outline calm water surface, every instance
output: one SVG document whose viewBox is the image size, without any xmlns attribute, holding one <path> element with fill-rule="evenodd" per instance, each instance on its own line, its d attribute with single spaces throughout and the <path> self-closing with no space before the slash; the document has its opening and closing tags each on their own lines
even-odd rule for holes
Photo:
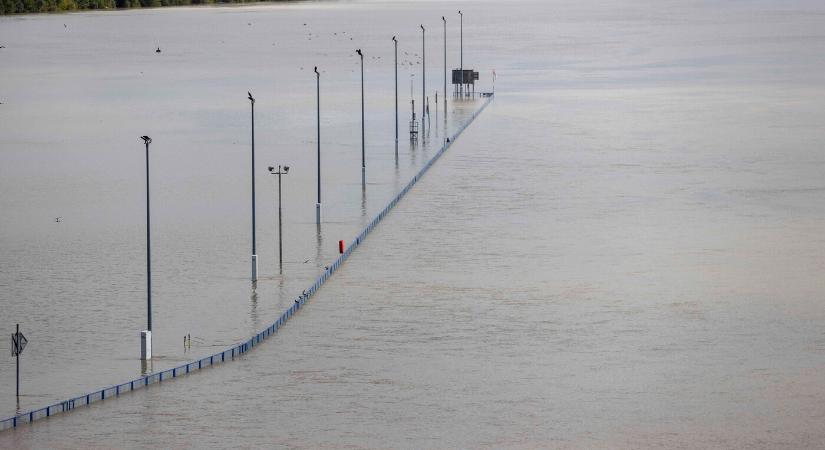
<svg viewBox="0 0 825 450">
<path fill-rule="evenodd" d="M 469 2 L 454 3 L 322 3 L 14 17 L 0 19 L 0 165 L 0 298 L 7 335 L 18 320 L 28 336 L 24 409 L 138 375 L 137 339 L 144 317 L 143 156 L 137 135 L 153 135 L 153 257 L 157 369 L 205 354 L 241 339 L 271 321 L 335 254 L 337 239 L 349 239 L 434 150 L 426 145 L 413 149 L 402 139 L 397 170 L 393 151 L 391 35 L 399 35 L 401 52 L 420 53 L 420 22 L 428 28 L 428 92 L 441 84 L 440 15 L 450 18 L 450 37 L 457 33 L 455 10 L 465 11 L 465 65 L 478 68 L 487 87 L 491 68 L 498 73 L 496 100 L 300 313 L 273 339 L 234 363 L 0 435 L 0 447 L 134 447 L 473 448 L 811 448 L 825 443 L 825 311 L 825 155 L 822 151 L 825 95 L 825 7 L 816 2 Z M 284 161 L 294 167 L 285 180 L 285 275 L 277 275 L 272 181 L 259 172 L 259 252 L 264 275 L 253 296 L 248 279 L 249 209 L 248 89 L 256 94 L 258 166 Z M 311 69 L 322 67 L 325 224 L 319 238 L 314 223 L 314 80 Z M 362 197 L 359 164 L 358 46 L 368 55 L 368 182 Z M 13 413 L 13 359 L 0 360 L 0 407 Z M 451 101 L 447 127 L 455 127 L 477 104 Z M 411 70 L 401 70 L 403 132 Z M 186 354 L 179 339 L 188 332 L 199 339 Z M 429 139 L 434 144 L 443 130 L 443 111 Z M 456 45 L 449 43 L 450 66 L 456 62 Z"/>
</svg>

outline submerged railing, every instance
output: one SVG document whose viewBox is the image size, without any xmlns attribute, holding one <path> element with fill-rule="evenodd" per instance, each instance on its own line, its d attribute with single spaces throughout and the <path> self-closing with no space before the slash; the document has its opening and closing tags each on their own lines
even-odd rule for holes
<svg viewBox="0 0 825 450">
<path fill-rule="evenodd" d="M 367 226 L 353 239 L 351 243 L 311 286 L 295 299 L 293 304 L 272 324 L 247 340 L 221 352 L 199 359 L 177 367 L 153 373 L 116 385 L 108 387 L 8 418 L 0 421 L 0 431 L 73 410 L 77 408 L 110 398 L 117 397 L 124 393 L 148 387 L 149 385 L 184 376 L 192 372 L 222 363 L 248 352 L 264 340 L 271 336 L 293 316 L 305 303 L 329 278 L 349 256 L 352 252 L 387 214 L 407 193 L 427 171 L 432 165 L 452 144 L 455 140 L 474 120 L 486 107 L 492 99 L 494 95 L 485 93 L 486 99 L 482 105 L 455 133 L 448 138 L 439 150 L 417 173 L 407 184 Z"/>
</svg>

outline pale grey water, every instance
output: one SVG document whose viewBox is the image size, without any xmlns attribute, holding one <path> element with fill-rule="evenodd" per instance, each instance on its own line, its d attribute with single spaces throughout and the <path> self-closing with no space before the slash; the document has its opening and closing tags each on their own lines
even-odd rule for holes
<svg viewBox="0 0 825 450">
<path fill-rule="evenodd" d="M 498 72 L 496 100 L 312 300 L 276 337 L 237 362 L 0 435 L 0 447 L 309 447 L 816 448 L 825 443 L 825 313 L 825 236 L 824 85 L 825 7 L 815 2 L 545 2 L 369 3 L 160 10 L 1 19 L 0 88 L 3 323 L 28 316 L 31 407 L 137 374 L 136 331 L 143 325 L 142 152 L 134 136 L 153 134 L 154 201 L 159 368 L 240 339 L 271 320 L 318 270 L 300 263 L 331 260 L 337 239 L 351 237 L 362 222 L 358 165 L 357 80 L 348 43 L 321 49 L 304 32 L 347 30 L 367 53 L 382 52 L 372 68 L 370 163 L 377 179 L 369 186 L 365 217 L 380 208 L 428 152 L 402 148 L 397 176 L 392 158 L 390 37 L 396 33 L 412 52 L 418 22 L 438 31 L 442 14 L 450 16 L 452 36 L 458 7 L 465 11 L 465 65 Z M 288 160 L 295 168 L 286 180 L 288 265 L 281 289 L 270 257 L 253 303 L 248 284 L 248 137 L 245 92 L 249 85 L 258 97 L 259 161 Z M 312 65 L 329 66 L 323 141 L 330 157 L 328 197 L 335 223 L 324 227 L 320 258 L 316 256 L 313 197 L 312 157 Z M 272 219 L 260 206 L 260 255 L 274 255 Z M 440 41 L 428 45 L 428 87 L 440 85 Z M 207 341 L 184 356 L 178 337 L 189 330 Z M 272 204 L 271 180 L 259 179 L 260 204 Z M 13 385 L 4 381 L 0 393 L 8 411 Z M 3 359 L 0 376 L 11 380 L 12 359 Z M 156 42 L 166 49 L 161 62 L 150 52 Z M 39 40 L 24 51 L 24 37 Z M 83 36 L 63 39 L 79 27 Z"/>
</svg>

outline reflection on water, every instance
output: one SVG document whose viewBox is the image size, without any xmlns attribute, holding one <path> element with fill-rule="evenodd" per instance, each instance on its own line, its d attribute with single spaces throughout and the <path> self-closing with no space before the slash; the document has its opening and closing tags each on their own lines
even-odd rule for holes
<svg viewBox="0 0 825 450">
<path fill-rule="evenodd" d="M 133 375 L 143 310 L 142 219 L 140 148 L 126 145 L 144 133 L 152 134 L 157 148 L 157 229 L 157 260 L 156 370 L 246 337 L 291 302 L 337 254 L 337 240 L 348 240 L 418 169 L 446 133 L 436 125 L 417 145 L 400 145 L 398 165 L 394 153 L 394 81 L 392 64 L 366 60 L 369 186 L 360 185 L 360 80 L 352 47 L 392 61 L 388 36 L 399 35 L 399 56 L 420 44 L 418 24 L 437 27 L 445 14 L 453 37 L 457 8 L 465 12 L 465 63 L 479 70 L 483 87 L 496 68 L 498 97 L 306 307 L 271 340 L 236 362 L 0 436 L 1 447 L 72 447 L 90 436 L 102 447 L 237 446 L 475 448 L 811 448 L 825 440 L 820 422 L 825 402 L 822 285 L 825 219 L 821 59 L 823 6 L 818 3 L 548 2 L 470 2 L 450 4 L 420 2 L 264 5 L 0 18 L 0 91 L 0 210 L 0 251 L 3 315 L 32 321 L 23 409 Z M 294 160 L 295 173 L 315 173 L 314 79 L 304 72 L 320 60 L 329 73 L 322 101 L 325 177 L 323 230 L 315 224 L 315 178 L 296 177 L 285 202 L 285 261 L 298 261 L 278 277 L 275 240 L 263 237 L 257 299 L 248 307 L 248 159 L 246 90 L 257 92 L 262 160 Z M 478 101 L 452 97 L 447 120 L 455 127 Z M 259 234 L 275 233 L 276 213 L 261 214 Z M 13 411 L 9 383 L 0 383 L 0 406 Z M 180 335 L 205 336 L 183 355 Z M 261 188 L 261 204 L 273 208 L 275 190 Z M 170 49 L 159 58 L 151 51 L 155 41 Z M 0 374 L 14 368 L 3 358 Z M 440 82 L 442 67 L 429 74 Z M 452 63 L 458 46 L 450 41 Z"/>
<path fill-rule="evenodd" d="M 252 324 L 252 329 L 257 330 L 261 328 L 258 317 L 258 294 L 256 290 L 257 284 L 256 282 L 252 282 L 252 289 L 250 297 L 250 316 Z"/>
</svg>

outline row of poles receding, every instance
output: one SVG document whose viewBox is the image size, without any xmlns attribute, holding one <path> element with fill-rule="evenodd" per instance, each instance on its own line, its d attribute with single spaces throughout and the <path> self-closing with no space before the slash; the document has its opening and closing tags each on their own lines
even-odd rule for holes
<svg viewBox="0 0 825 450">
<path fill-rule="evenodd" d="M 149 164 L 149 145 L 153 142 L 149 136 L 141 136 L 145 146 L 146 176 L 146 207 L 147 277 L 147 329 L 141 333 L 141 360 L 151 359 L 152 312 L 151 305 L 151 258 Z M 257 282 L 256 219 L 255 178 L 255 142 L 254 115 L 255 97 L 248 91 L 251 111 L 251 174 L 252 232 L 251 279 L 253 283 Z M 320 133 L 320 73 L 317 66 L 313 69 L 316 76 L 316 103 L 317 179 L 316 223 L 320 228 L 321 220 L 321 156 Z M 357 49 L 356 54 L 360 57 L 361 69 L 361 160 L 362 190 L 366 185 L 365 140 L 364 66 L 364 56 L 361 49 Z M 278 176 L 279 272 L 283 272 L 281 186 L 281 176 L 288 173 L 290 167 L 278 165 L 277 169 L 273 166 L 268 167 L 270 174 Z M 398 40 L 393 35 L 395 74 L 395 157 L 398 158 Z M 426 89 L 425 28 L 422 23 L 420 27 L 422 34 L 422 131 L 424 128 L 424 118 L 426 114 Z M 447 105 L 446 87 L 447 81 L 447 19 L 442 15 L 444 30 L 444 112 L 446 121 Z M 457 11 L 460 16 L 460 68 L 463 82 L 463 12 Z"/>
</svg>

